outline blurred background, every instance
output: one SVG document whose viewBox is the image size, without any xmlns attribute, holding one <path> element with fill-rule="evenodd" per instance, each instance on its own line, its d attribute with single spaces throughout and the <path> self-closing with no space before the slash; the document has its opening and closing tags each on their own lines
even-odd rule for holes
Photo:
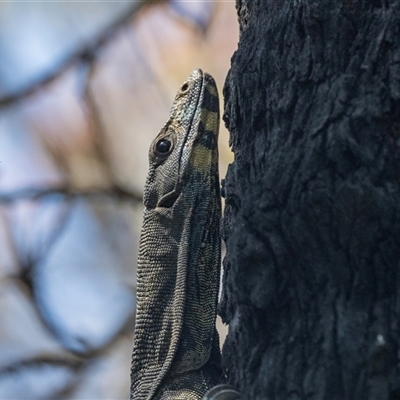
<svg viewBox="0 0 400 400">
<path fill-rule="evenodd" d="M 136 260 L 142 213 L 142 191 L 148 167 L 147 157 L 149 144 L 167 120 L 176 91 L 194 68 L 201 68 L 214 76 L 221 93 L 232 55 L 238 43 L 238 28 L 234 1 L 44 1 L 36 2 L 20 1 L 0 2 L 0 382 L 0 399 L 128 399 L 130 364 L 135 316 Z M 226 129 L 221 125 L 220 142 L 220 171 L 222 178 L 231 159 Z M 219 328 L 224 339 L 226 328 L 219 323 Z"/>
</svg>

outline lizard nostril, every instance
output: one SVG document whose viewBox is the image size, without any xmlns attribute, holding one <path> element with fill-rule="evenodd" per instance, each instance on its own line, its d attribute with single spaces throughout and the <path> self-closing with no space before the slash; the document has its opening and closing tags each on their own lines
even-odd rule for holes
<svg viewBox="0 0 400 400">
<path fill-rule="evenodd" d="M 188 90 L 189 89 L 189 85 L 186 81 L 181 87 L 180 90 L 181 94 L 185 94 Z"/>
</svg>

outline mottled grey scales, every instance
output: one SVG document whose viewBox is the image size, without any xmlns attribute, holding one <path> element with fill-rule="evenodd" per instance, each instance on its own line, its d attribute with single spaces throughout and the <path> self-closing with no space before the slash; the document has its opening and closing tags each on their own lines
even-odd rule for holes
<svg viewBox="0 0 400 400">
<path fill-rule="evenodd" d="M 219 228 L 221 215 L 220 186 L 218 171 L 218 157 L 219 103 L 217 90 L 213 78 L 200 70 L 195 70 L 177 93 L 168 121 L 151 144 L 149 152 L 149 170 L 144 192 L 144 213 L 139 252 L 138 265 L 137 309 L 131 372 L 131 399 L 137 400 L 172 399 L 196 400 L 202 399 L 208 390 L 224 381 L 222 370 L 218 335 L 215 324 L 220 271 L 220 237 Z"/>
</svg>

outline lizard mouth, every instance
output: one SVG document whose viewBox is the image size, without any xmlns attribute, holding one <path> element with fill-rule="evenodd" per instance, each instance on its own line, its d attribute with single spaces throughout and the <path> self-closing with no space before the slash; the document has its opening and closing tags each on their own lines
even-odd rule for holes
<svg viewBox="0 0 400 400">
<path fill-rule="evenodd" d="M 159 200 L 157 207 L 166 208 L 171 208 L 175 203 L 181 192 L 179 189 L 175 189 L 174 191 L 168 193 Z"/>
</svg>

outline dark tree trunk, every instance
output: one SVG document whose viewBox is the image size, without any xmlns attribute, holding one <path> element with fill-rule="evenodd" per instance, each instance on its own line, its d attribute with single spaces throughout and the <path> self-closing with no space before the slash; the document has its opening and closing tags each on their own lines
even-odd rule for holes
<svg viewBox="0 0 400 400">
<path fill-rule="evenodd" d="M 221 315 L 231 325 L 223 355 L 230 382 L 241 389 L 245 399 L 289 400 L 299 399 L 400 400 L 400 152 L 400 0 L 236 0 L 242 36 L 225 85 L 225 121 L 230 131 L 235 161 L 229 168 L 225 184 L 227 206 L 222 231 L 228 248 Z"/>
</svg>

